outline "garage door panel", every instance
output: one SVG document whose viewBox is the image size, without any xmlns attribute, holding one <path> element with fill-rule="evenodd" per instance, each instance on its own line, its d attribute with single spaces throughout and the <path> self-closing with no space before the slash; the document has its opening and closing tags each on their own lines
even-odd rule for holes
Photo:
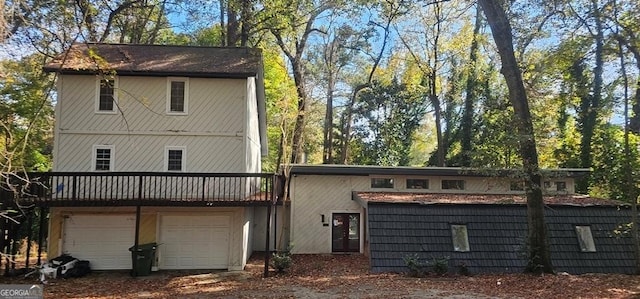
<svg viewBox="0 0 640 299">
<path fill-rule="evenodd" d="M 228 269 L 229 248 L 230 217 L 226 215 L 163 215 L 161 218 L 161 245 L 159 249 L 161 252 L 161 262 L 160 264 L 163 269 Z"/>
<path fill-rule="evenodd" d="M 63 235 L 63 252 L 71 255 L 77 258 L 90 261 L 92 269 L 102 270 L 131 269 L 131 256 L 128 249 L 133 243 L 135 236 L 135 215 L 72 215 L 66 217 Z"/>
</svg>

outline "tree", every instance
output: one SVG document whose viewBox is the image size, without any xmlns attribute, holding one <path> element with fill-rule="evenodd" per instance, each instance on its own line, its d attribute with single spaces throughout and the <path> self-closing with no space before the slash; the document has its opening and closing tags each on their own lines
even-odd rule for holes
<svg viewBox="0 0 640 299">
<path fill-rule="evenodd" d="M 301 0 L 291 3 L 284 1 L 275 0 L 265 2 L 265 11 L 269 14 L 267 23 L 269 24 L 270 31 L 275 38 L 278 45 L 290 64 L 298 98 L 296 123 L 292 138 L 292 154 L 290 160 L 291 164 L 301 162 L 300 159 L 303 148 L 303 133 L 305 125 L 308 101 L 308 92 L 306 87 L 305 66 L 304 53 L 307 48 L 307 43 L 311 34 L 319 30 L 314 27 L 317 19 L 320 15 L 334 6 L 334 3 L 330 2 L 315 3 L 314 1 Z"/>
<path fill-rule="evenodd" d="M 355 114 L 358 118 L 358 125 L 354 128 L 360 147 L 360 153 L 354 157 L 355 164 L 364 165 L 403 166 L 409 165 L 410 159 L 410 150 L 413 143 L 413 135 L 420 125 L 426 110 L 424 93 L 418 85 L 401 84 L 395 78 L 389 83 L 373 81 L 369 88 L 360 93 L 355 110 Z"/>
<path fill-rule="evenodd" d="M 531 116 L 521 72 L 518 66 L 514 52 L 512 30 L 503 6 L 504 2 L 496 0 L 478 0 L 485 14 L 500 56 L 502 64 L 501 70 L 509 90 L 509 98 L 516 117 L 516 132 L 519 137 L 519 150 L 523 163 L 525 183 L 527 198 L 528 239 L 528 261 L 526 269 L 530 272 L 537 272 L 552 273 L 553 269 L 544 216 L 544 206 L 541 187 L 541 177 L 539 169 L 537 152 Z"/>
</svg>

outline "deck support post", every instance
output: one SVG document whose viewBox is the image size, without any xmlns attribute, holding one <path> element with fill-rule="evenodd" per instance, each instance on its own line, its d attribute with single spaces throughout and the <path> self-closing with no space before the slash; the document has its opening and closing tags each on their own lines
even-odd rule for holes
<svg viewBox="0 0 640 299">
<path fill-rule="evenodd" d="M 39 217 L 39 224 L 38 245 L 37 266 L 41 266 L 42 250 L 42 245 L 44 237 L 44 233 L 43 228 L 45 225 L 46 216 L 45 209 L 44 207 L 40 207 L 39 212 L 40 212 Z"/>
<path fill-rule="evenodd" d="M 138 258 L 137 256 L 139 244 L 139 236 L 140 222 L 141 206 L 137 204 L 136 209 L 135 231 L 135 237 L 133 249 L 132 254 L 132 268 L 131 275 L 134 277 L 138 276 L 137 269 L 137 262 Z"/>
<path fill-rule="evenodd" d="M 263 277 L 266 278 L 268 277 L 269 268 L 270 250 L 270 232 L 271 216 L 271 212 L 272 206 L 270 202 L 267 208 L 267 217 L 266 232 L 266 236 L 265 241 L 266 239 L 265 250 L 265 259 L 264 272 Z"/>
</svg>

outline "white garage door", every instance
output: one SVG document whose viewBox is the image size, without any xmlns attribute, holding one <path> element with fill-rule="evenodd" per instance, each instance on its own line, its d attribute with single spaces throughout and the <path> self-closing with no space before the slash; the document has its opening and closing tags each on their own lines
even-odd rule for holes
<svg viewBox="0 0 640 299">
<path fill-rule="evenodd" d="M 71 255 L 76 258 L 90 261 L 91 269 L 100 270 L 108 270 L 131 269 L 131 254 L 128 249 L 133 245 L 135 236 L 135 215 L 73 215 L 65 217 L 64 221 L 63 236 L 63 252 Z"/>
<path fill-rule="evenodd" d="M 160 229 L 160 267 L 164 269 L 228 269 L 229 245 L 230 217 L 226 215 L 162 215 Z"/>
</svg>

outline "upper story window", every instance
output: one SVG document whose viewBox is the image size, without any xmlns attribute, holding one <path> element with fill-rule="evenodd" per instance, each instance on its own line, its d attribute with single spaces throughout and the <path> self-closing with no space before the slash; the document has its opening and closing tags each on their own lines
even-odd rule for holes
<svg viewBox="0 0 640 299">
<path fill-rule="evenodd" d="M 114 146 L 110 145 L 95 145 L 93 151 L 93 171 L 112 171 L 114 168 Z"/>
<path fill-rule="evenodd" d="M 429 180 L 427 179 L 407 179 L 406 182 L 406 188 L 409 189 L 429 189 Z"/>
<path fill-rule="evenodd" d="M 95 107 L 97 113 L 115 113 L 116 111 L 117 94 L 116 92 L 118 83 L 117 76 L 112 78 L 99 78 L 96 80 L 97 84 L 96 91 L 96 109 Z"/>
<path fill-rule="evenodd" d="M 578 240 L 579 245 L 582 252 L 596 252 L 595 244 L 594 241 L 590 226 L 585 226 L 577 225 L 579 226 L 575 226 L 575 228 Z"/>
<path fill-rule="evenodd" d="M 465 188 L 465 181 L 463 180 L 442 180 L 441 185 L 442 189 L 445 190 L 449 189 L 450 190 L 464 190 Z"/>
<path fill-rule="evenodd" d="M 185 157 L 186 147 L 165 147 L 165 169 L 168 171 L 185 171 Z"/>
<path fill-rule="evenodd" d="M 181 78 L 169 77 L 167 80 L 167 114 L 185 115 L 188 114 L 189 84 L 188 78 Z"/>
<path fill-rule="evenodd" d="M 394 188 L 394 182 L 392 178 L 371 178 L 371 188 L 385 188 L 389 189 Z"/>
</svg>

